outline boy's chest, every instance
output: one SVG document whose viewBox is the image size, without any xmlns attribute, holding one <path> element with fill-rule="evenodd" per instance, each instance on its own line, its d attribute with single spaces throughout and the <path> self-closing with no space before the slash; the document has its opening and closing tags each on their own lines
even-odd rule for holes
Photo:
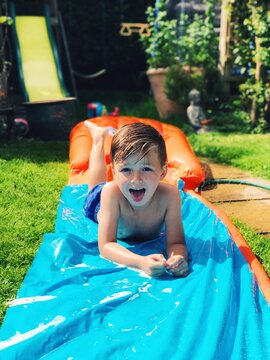
<svg viewBox="0 0 270 360">
<path fill-rule="evenodd" d="M 132 209 L 128 208 L 121 208 L 121 214 L 118 225 L 119 235 L 122 237 L 129 237 L 138 236 L 147 239 L 152 239 L 157 236 L 158 236 L 161 230 L 164 223 L 165 215 L 165 210 L 156 207 L 151 207 L 145 211 L 136 212 Z"/>
</svg>

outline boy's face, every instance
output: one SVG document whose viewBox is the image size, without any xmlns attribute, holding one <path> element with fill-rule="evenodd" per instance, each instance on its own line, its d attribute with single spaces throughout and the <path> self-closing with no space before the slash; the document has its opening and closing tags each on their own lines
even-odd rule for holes
<svg viewBox="0 0 270 360">
<path fill-rule="evenodd" d="M 148 204 L 155 192 L 159 183 L 164 177 L 166 175 L 167 165 L 161 166 L 160 159 L 159 161 L 157 150 L 153 147 L 144 158 L 140 158 L 139 153 L 128 157 L 124 160 L 120 162 L 114 163 L 113 169 L 115 181 L 116 181 L 121 191 L 125 197 L 133 207 L 142 207 Z"/>
</svg>

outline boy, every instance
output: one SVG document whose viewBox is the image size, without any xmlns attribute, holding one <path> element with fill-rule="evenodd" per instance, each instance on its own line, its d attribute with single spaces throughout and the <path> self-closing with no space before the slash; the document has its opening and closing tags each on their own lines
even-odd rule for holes
<svg viewBox="0 0 270 360">
<path fill-rule="evenodd" d="M 84 206 L 85 214 L 99 224 L 98 231 L 98 241 L 100 254 L 111 261 L 142 270 L 152 277 L 162 276 L 167 270 L 175 276 L 184 276 L 188 274 L 187 252 L 185 243 L 181 218 L 181 201 L 178 189 L 171 185 L 161 182 L 167 171 L 165 143 L 161 135 L 153 127 L 140 123 L 133 123 L 122 127 L 113 135 L 111 147 L 111 158 L 114 180 L 106 183 L 106 167 L 104 149 L 105 137 L 111 133 L 112 127 L 100 127 L 88 121 L 84 122 L 90 131 L 92 138 L 92 145 L 89 164 L 89 192 Z M 164 224 L 166 229 L 166 249 L 168 256 L 167 261 L 162 254 L 152 254 L 145 257 L 134 253 L 117 243 L 116 239 L 144 241 L 156 238 L 160 233 Z"/>
</svg>

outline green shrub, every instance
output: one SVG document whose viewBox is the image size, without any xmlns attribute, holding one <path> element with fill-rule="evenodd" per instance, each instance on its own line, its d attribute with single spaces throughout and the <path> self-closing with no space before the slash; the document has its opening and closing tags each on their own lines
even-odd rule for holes
<svg viewBox="0 0 270 360">
<path fill-rule="evenodd" d="M 220 99 L 225 97 L 221 84 L 221 80 L 219 72 L 217 69 L 210 69 L 206 70 L 202 67 L 198 67 L 186 65 L 183 65 L 179 63 L 170 67 L 166 77 L 165 84 L 165 92 L 169 99 L 177 101 L 187 107 L 189 103 L 188 95 L 190 91 L 194 88 L 200 91 L 201 95 L 202 103 L 208 106 L 213 107 Z"/>
<path fill-rule="evenodd" d="M 176 101 L 186 106 L 189 104 L 188 97 L 189 92 L 194 88 L 198 89 L 202 93 L 206 87 L 205 76 L 204 69 L 196 67 L 184 66 L 178 62 L 178 64 L 171 66 L 168 71 L 165 82 L 165 92 L 169 99 Z"/>
<path fill-rule="evenodd" d="M 169 20 L 167 16 L 167 12 L 165 8 L 165 1 L 161 0 L 158 4 L 158 8 L 156 10 L 156 6 L 148 7 L 146 12 L 147 16 L 147 21 L 149 25 L 150 36 L 146 35 L 141 37 L 142 46 L 145 51 L 146 55 L 146 60 L 149 68 L 162 68 L 170 66 L 176 62 L 179 56 L 178 45 L 177 26 L 177 20 L 173 19 Z"/>
<path fill-rule="evenodd" d="M 225 94 L 222 90 L 222 86 L 220 74 L 218 70 L 218 61 L 219 57 L 218 44 L 218 37 L 216 33 L 214 24 L 215 14 L 214 8 L 215 0 L 207 0 L 207 8 L 203 16 L 195 14 L 193 21 L 189 24 L 188 15 L 183 15 L 180 19 L 180 26 L 182 34 L 179 39 L 179 52 L 180 60 L 170 67 L 167 77 L 165 87 L 165 93 L 171 100 L 175 100 L 186 106 L 189 104 L 188 97 L 188 93 L 194 88 L 200 91 L 203 104 L 212 106 L 218 102 L 220 98 L 224 98 Z"/>
</svg>

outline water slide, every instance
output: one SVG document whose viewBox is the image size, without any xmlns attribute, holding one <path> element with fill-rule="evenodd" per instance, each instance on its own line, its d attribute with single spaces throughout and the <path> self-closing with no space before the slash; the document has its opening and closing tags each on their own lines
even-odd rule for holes
<svg viewBox="0 0 270 360">
<path fill-rule="evenodd" d="M 170 147 L 168 157 L 170 170 L 168 181 L 174 183 L 179 175 L 186 180 L 178 182 L 182 203 L 183 222 L 189 257 L 190 274 L 185 278 L 174 278 L 169 273 L 158 279 L 151 278 L 142 272 L 108 261 L 99 255 L 97 240 L 98 225 L 85 217 L 82 210 L 88 187 L 84 184 L 91 139 L 88 131 L 81 122 L 72 130 L 70 146 L 70 172 L 69 183 L 64 189 L 60 198 L 54 233 L 45 234 L 43 241 L 15 299 L 10 302 L 0 333 L 0 359 L 33 359 L 116 360 L 120 359 L 175 360 L 240 360 L 270 360 L 270 293 L 269 279 L 262 270 L 254 267 L 255 260 L 244 241 L 239 245 L 237 233 L 230 224 L 226 225 L 215 209 L 206 205 L 192 189 L 202 180 L 203 175 L 194 154 L 181 131 L 170 125 L 151 120 L 122 117 L 115 118 L 103 117 L 93 120 L 102 125 L 109 124 L 116 127 L 131 121 L 145 121 L 160 130 Z M 165 240 L 162 234 L 158 239 L 145 242 L 121 242 L 130 250 L 143 255 L 165 251 Z"/>
</svg>

